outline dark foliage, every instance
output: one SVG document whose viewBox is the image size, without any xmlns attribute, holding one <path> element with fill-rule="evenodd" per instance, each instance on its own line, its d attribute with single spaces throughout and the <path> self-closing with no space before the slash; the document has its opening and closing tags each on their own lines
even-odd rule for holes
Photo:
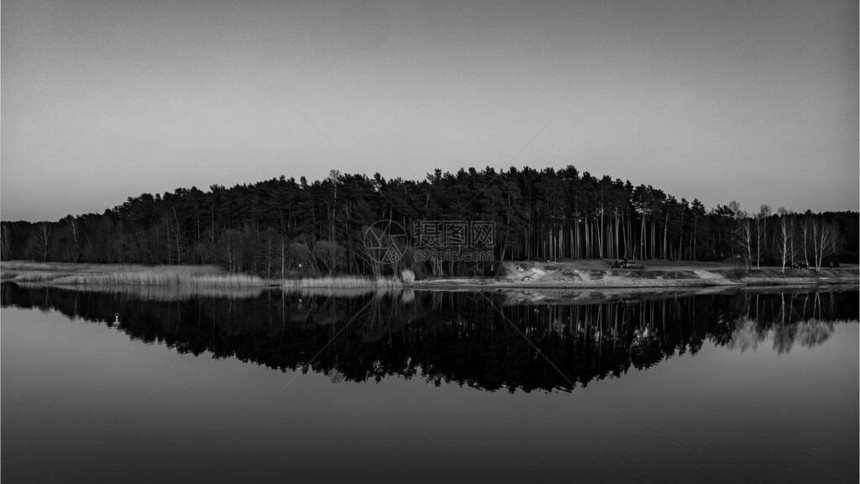
<svg viewBox="0 0 860 484">
<path fill-rule="evenodd" d="M 431 383 L 452 382 L 488 390 L 567 390 L 657 364 L 675 355 L 698 352 L 706 341 L 746 351 L 772 335 L 774 349 L 783 354 L 796 346 L 815 346 L 826 340 L 834 330 L 833 321 L 855 321 L 858 316 L 858 292 L 818 292 L 786 291 L 769 294 L 742 292 L 736 294 L 628 299 L 602 303 L 569 305 L 504 305 L 501 298 L 477 293 L 417 292 L 403 304 L 401 294 L 347 298 L 310 297 L 271 292 L 250 299 L 189 298 L 171 301 L 147 301 L 126 295 L 47 288 L 25 288 L 6 282 L 2 286 L 2 305 L 26 308 L 55 309 L 72 318 L 113 325 L 114 313 L 120 314 L 120 329 L 137 341 L 164 344 L 180 352 L 252 362 L 285 371 L 306 369 L 348 381 L 378 380 L 391 375 L 424 378 Z"/>
<path fill-rule="evenodd" d="M 329 178 L 311 183 L 286 177 L 229 188 L 214 184 L 208 191 L 182 188 L 162 195 L 143 194 L 103 213 L 68 216 L 56 222 L 2 222 L 2 258 L 49 261 L 162 264 L 218 264 L 230 270 L 275 277 L 312 273 L 353 273 L 376 274 L 410 267 L 420 275 L 470 274 L 492 275 L 500 261 L 520 259 L 546 260 L 588 258 L 624 259 L 723 260 L 740 254 L 748 266 L 765 263 L 780 263 L 787 244 L 781 245 L 780 219 L 790 219 L 791 257 L 786 254 L 787 265 L 798 259 L 811 263 L 857 262 L 858 214 L 854 212 L 771 214 L 769 209 L 749 218 L 735 206 L 718 206 L 708 212 L 699 200 L 680 200 L 657 189 L 604 176 L 598 179 L 571 166 L 561 169 L 461 170 L 454 174 L 435 171 L 422 181 L 333 173 Z M 412 238 L 414 223 L 421 220 L 492 221 L 495 227 L 494 262 L 418 263 L 405 256 L 397 267 L 381 266 L 368 257 L 363 244 L 365 232 L 376 220 L 398 221 Z"/>
</svg>

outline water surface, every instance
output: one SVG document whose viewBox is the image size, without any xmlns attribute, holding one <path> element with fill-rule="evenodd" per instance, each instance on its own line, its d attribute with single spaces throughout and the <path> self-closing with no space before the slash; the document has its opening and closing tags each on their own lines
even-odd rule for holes
<svg viewBox="0 0 860 484">
<path fill-rule="evenodd" d="M 500 293 L 402 292 L 329 296 L 261 291 L 204 295 L 161 291 L 83 291 L 20 287 L 7 283 L 2 286 L 2 478 L 9 482 L 474 482 L 664 481 L 856 482 L 858 447 L 858 292 L 797 290 L 706 295 L 631 295 L 600 303 L 524 303 Z"/>
</svg>

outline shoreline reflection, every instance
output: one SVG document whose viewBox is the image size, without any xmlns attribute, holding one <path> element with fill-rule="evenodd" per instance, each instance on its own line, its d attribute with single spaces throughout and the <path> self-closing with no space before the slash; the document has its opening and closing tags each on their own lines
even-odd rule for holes
<svg viewBox="0 0 860 484">
<path fill-rule="evenodd" d="M 675 355 L 696 354 L 705 342 L 743 352 L 754 351 L 770 339 L 776 353 L 787 353 L 796 347 L 815 347 L 827 341 L 837 323 L 858 321 L 858 292 L 742 291 L 732 294 L 655 296 L 581 304 L 511 304 L 505 295 L 492 293 L 404 291 L 358 294 L 342 297 L 265 290 L 229 298 L 219 294 L 181 294 L 174 297 L 163 291 L 148 299 L 119 289 L 107 292 L 20 286 L 6 282 L 2 286 L 2 306 L 58 310 L 66 316 L 119 328 L 135 341 L 164 344 L 181 353 L 200 355 L 209 352 L 216 358 L 234 358 L 284 371 L 309 370 L 329 376 L 333 382 L 380 380 L 385 377 L 423 378 L 430 383 L 452 382 L 489 391 L 570 391 L 601 379 L 620 376 L 630 370 L 647 368 Z M 114 324 L 118 312 L 122 323 Z"/>
</svg>

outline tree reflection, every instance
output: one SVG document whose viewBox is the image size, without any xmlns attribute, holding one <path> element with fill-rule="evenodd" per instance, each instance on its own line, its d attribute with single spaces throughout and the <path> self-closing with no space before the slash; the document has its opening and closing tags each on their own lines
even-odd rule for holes
<svg viewBox="0 0 860 484">
<path fill-rule="evenodd" d="M 653 297 L 587 304 L 506 304 L 505 296 L 463 292 L 395 292 L 358 294 L 347 297 L 267 291 L 252 297 L 228 298 L 205 295 L 147 300 L 122 292 L 83 292 L 53 288 L 24 288 L 6 282 L 2 286 L 2 306 L 59 310 L 69 317 L 113 325 L 115 312 L 123 315 L 118 328 L 139 341 L 164 344 L 180 352 L 253 362 L 282 370 L 307 370 L 327 375 L 332 382 L 380 380 L 388 376 L 419 377 L 433 383 L 452 382 L 486 390 L 569 391 L 593 381 L 622 375 L 632 368 L 645 369 L 675 355 L 698 353 L 706 341 L 740 351 L 754 351 L 770 337 L 777 353 L 788 353 L 794 345 L 810 347 L 822 344 L 833 333 L 836 321 L 858 321 L 858 292 L 789 292 Z"/>
</svg>

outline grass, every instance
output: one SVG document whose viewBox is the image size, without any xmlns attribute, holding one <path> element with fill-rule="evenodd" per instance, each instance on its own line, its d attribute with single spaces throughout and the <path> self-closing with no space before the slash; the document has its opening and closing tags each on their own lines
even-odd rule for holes
<svg viewBox="0 0 860 484">
<path fill-rule="evenodd" d="M 230 273 L 217 266 L 158 266 L 102 264 L 45 263 L 21 261 L 3 261 L 0 265 L 0 279 L 17 283 L 65 286 L 99 286 L 104 287 L 127 286 L 194 287 L 226 288 L 279 286 L 287 290 L 306 289 L 379 289 L 407 287 L 415 284 L 425 286 L 428 281 L 416 282 L 414 273 L 406 269 L 398 275 L 377 278 L 347 275 L 279 280 L 270 280 L 251 275 Z M 740 274 L 738 278 L 729 280 L 736 268 L 735 264 L 699 263 L 671 264 L 659 261 L 651 262 L 641 269 L 627 270 L 609 270 L 605 261 L 554 261 L 551 265 L 533 261 L 509 262 L 504 263 L 506 275 L 490 282 L 504 284 L 519 284 L 578 287 L 599 286 L 713 284 L 785 284 L 827 282 L 856 282 L 858 275 L 857 265 L 819 271 L 810 269 L 785 271 L 775 267 L 764 267 Z M 461 278 L 452 278 L 448 282 L 455 284 L 465 281 Z"/>
<path fill-rule="evenodd" d="M 117 272 L 105 274 L 97 274 L 87 273 L 58 277 L 50 280 L 51 284 L 62 285 L 106 285 L 159 286 L 178 286 L 225 287 L 256 287 L 268 285 L 266 281 L 258 277 L 240 274 L 201 275 L 197 276 L 180 273 L 172 273 L 164 271 L 134 271 L 132 272 Z M 21 281 L 17 277 L 14 281 Z"/>
<path fill-rule="evenodd" d="M 297 295 L 302 297 L 351 298 L 362 296 L 371 295 L 378 297 L 385 295 L 412 292 L 411 289 L 406 289 L 402 287 L 385 287 L 379 288 L 374 286 L 362 287 L 352 287 L 348 288 L 342 287 L 307 287 L 285 286 L 282 288 L 285 293 Z"/>
<path fill-rule="evenodd" d="M 283 281 L 283 286 L 288 289 L 317 288 L 360 289 L 372 288 L 381 289 L 399 288 L 413 284 L 415 280 L 415 276 L 414 272 L 408 269 L 401 270 L 400 276 L 382 277 L 375 278 L 359 276 L 342 275 L 340 276 L 329 276 L 310 278 L 290 279 Z"/>
<path fill-rule="evenodd" d="M 329 277 L 311 278 L 306 278 L 284 281 L 284 287 L 291 288 L 366 288 L 370 287 L 383 288 L 389 288 L 400 287 L 404 284 L 397 278 L 392 277 L 372 279 L 374 278 L 355 276 L 327 276 Z"/>
<path fill-rule="evenodd" d="M 270 281 L 251 275 L 229 273 L 216 266 L 157 266 L 102 264 L 40 263 L 14 261 L 4 261 L 0 266 L 3 281 L 57 285 L 140 286 L 186 286 L 209 287 L 258 287 L 272 285 Z"/>
<path fill-rule="evenodd" d="M 376 288 L 399 288 L 414 281 L 414 274 L 407 270 L 399 277 L 372 278 L 357 276 L 333 276 L 313 278 L 289 279 L 282 281 L 267 280 L 253 275 L 230 273 L 217 266 L 159 266 L 100 264 L 45 263 L 22 261 L 4 261 L 0 266 L 0 275 L 3 281 L 22 283 L 64 286 L 98 286 L 103 287 L 126 286 L 195 287 L 204 288 L 266 287 L 279 284 L 286 288 L 298 289 L 307 288 Z"/>
<path fill-rule="evenodd" d="M 77 292 L 117 294 L 142 300 L 163 302 L 180 301 L 201 297 L 208 298 L 245 299 L 260 297 L 267 287 L 207 286 L 181 285 L 175 286 L 141 285 L 77 285 L 73 287 L 60 285 L 52 286 L 57 288 L 73 290 Z M 17 283 L 24 287 L 44 288 L 46 284 L 36 283 Z"/>
</svg>

